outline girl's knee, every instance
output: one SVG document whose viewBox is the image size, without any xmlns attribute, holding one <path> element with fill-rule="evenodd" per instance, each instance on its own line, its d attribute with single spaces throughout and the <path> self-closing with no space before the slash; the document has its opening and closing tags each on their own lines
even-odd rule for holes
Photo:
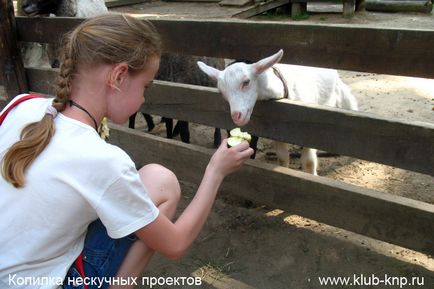
<svg viewBox="0 0 434 289">
<path fill-rule="evenodd" d="M 170 199 L 177 202 L 181 196 L 181 190 L 180 185 L 178 179 L 174 173 L 170 170 L 161 165 L 157 164 L 150 164 L 141 168 L 139 171 L 140 176 L 145 186 L 149 189 L 153 191 L 153 193 L 163 194 L 166 200 Z"/>
</svg>

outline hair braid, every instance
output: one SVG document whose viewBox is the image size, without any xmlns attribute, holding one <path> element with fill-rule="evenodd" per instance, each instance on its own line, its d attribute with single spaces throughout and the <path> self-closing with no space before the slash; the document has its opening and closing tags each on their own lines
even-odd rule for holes
<svg viewBox="0 0 434 289">
<path fill-rule="evenodd" d="M 71 92 L 72 82 L 73 76 L 75 72 L 75 68 L 74 49 L 73 43 L 76 37 L 76 32 L 70 34 L 65 40 L 63 52 L 61 58 L 61 64 L 57 82 L 56 98 L 53 101 L 53 106 L 59 111 L 63 111 L 65 108 L 69 100 Z"/>
<path fill-rule="evenodd" d="M 25 183 L 25 171 L 28 167 L 44 149 L 50 141 L 55 131 L 53 123 L 53 118 L 51 115 L 45 114 L 41 120 L 41 121 L 32 123 L 26 126 L 22 131 L 20 137 L 20 141 L 17 142 L 8 150 L 3 159 L 2 174 L 6 181 L 7 181 L 17 188 L 23 187 Z"/>
</svg>

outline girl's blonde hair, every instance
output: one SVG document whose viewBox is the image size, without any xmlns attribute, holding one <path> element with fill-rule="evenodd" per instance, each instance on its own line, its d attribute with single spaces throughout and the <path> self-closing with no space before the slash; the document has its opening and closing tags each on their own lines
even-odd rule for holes
<svg viewBox="0 0 434 289">
<path fill-rule="evenodd" d="M 149 59 L 153 57 L 160 57 L 162 48 L 161 39 L 154 26 L 149 22 L 121 14 L 109 14 L 85 20 L 65 37 L 61 59 L 61 63 L 56 96 L 52 104 L 59 112 L 64 110 L 69 101 L 72 82 L 75 74 L 81 65 L 111 64 L 126 63 L 129 67 L 129 71 L 133 73 L 145 69 Z M 28 167 L 45 148 L 50 141 L 55 131 L 53 117 L 49 114 L 45 114 L 39 122 L 32 123 L 23 128 L 20 138 L 7 152 L 3 159 L 2 172 L 3 178 L 17 188 L 24 186 L 25 180 L 24 173 Z"/>
</svg>

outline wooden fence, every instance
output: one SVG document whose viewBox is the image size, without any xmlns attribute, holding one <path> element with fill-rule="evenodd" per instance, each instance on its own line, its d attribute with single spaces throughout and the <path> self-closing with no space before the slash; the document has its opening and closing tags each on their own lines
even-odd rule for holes
<svg viewBox="0 0 434 289">
<path fill-rule="evenodd" d="M 288 63 L 362 71 L 434 78 L 434 30 L 383 29 L 352 27 L 333 25 L 312 25 L 285 23 L 238 21 L 176 20 L 152 20 L 162 35 L 168 51 L 186 54 L 229 58 L 258 59 L 284 48 L 285 54 L 282 62 Z M 241 171 L 227 178 L 222 186 L 222 190 L 271 206 L 378 239 L 434 255 L 434 205 L 375 191 L 281 167 L 249 160 Z M 394 119 L 389 119 L 366 113 L 349 111 L 312 105 L 302 105 L 286 100 L 259 102 L 246 129 L 256 135 L 320 149 L 389 165 L 434 176 L 434 124 L 407 122 Z M 147 103 L 141 108 L 144 112 L 176 118 L 216 127 L 233 128 L 228 107 L 216 89 L 161 81 L 156 81 L 154 87 L 147 92 Z M 112 125 L 110 141 L 126 150 L 139 165 L 157 161 L 171 169 L 182 179 L 198 183 L 212 153 L 209 149 L 160 138 L 118 126 Z M 6 35 L 10 38 L 17 36 L 19 41 L 50 42 L 58 41 L 60 35 L 80 23 L 83 19 L 49 18 L 34 18 L 16 17 L 16 31 Z M 31 91 L 50 94 L 56 70 L 32 69 L 26 68 L 26 82 Z M 2 43 L 13 43 L 2 33 Z M 8 63 L 1 51 L 0 64 Z M 20 71 L 19 67 L 9 67 L 7 71 Z M 8 87 L 9 93 L 15 89 Z"/>
</svg>

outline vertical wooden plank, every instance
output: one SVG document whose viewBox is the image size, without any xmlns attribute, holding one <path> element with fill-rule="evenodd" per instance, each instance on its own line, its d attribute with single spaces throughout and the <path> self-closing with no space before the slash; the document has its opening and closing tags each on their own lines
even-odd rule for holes
<svg viewBox="0 0 434 289">
<path fill-rule="evenodd" d="M 356 0 L 344 0 L 343 3 L 343 15 L 345 18 L 349 18 L 353 16 L 355 12 L 356 6 Z"/>
<path fill-rule="evenodd" d="M 17 12 L 16 16 L 26 16 L 26 15 L 23 10 L 22 8 L 22 4 L 23 0 L 18 0 L 15 2 L 17 2 L 16 4 Z"/>
<path fill-rule="evenodd" d="M 12 0 L 0 0 L 0 72 L 1 81 L 5 87 L 7 95 L 9 99 L 18 94 L 28 91 L 28 87 L 21 55 L 17 43 L 15 18 L 14 15 L 14 9 Z"/>
<path fill-rule="evenodd" d="M 307 11 L 307 2 L 299 2 L 295 3 L 292 3 L 291 6 L 291 17 L 296 17 L 306 13 Z"/>
</svg>

